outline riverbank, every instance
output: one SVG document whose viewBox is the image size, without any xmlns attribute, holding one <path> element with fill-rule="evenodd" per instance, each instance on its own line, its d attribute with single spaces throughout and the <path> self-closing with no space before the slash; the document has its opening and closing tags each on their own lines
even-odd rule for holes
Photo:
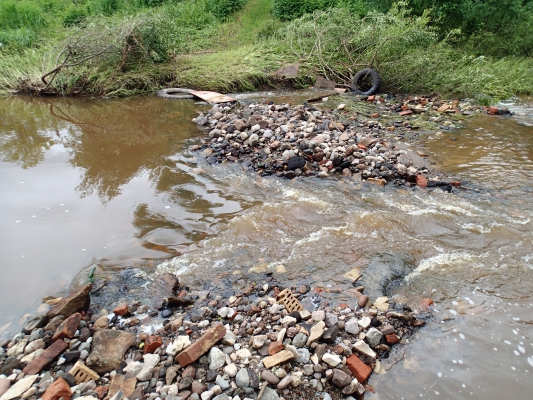
<svg viewBox="0 0 533 400">
<path fill-rule="evenodd" d="M 308 87 L 320 74 L 347 87 L 357 71 L 370 66 L 379 72 L 383 80 L 382 91 L 393 93 L 427 93 L 436 92 L 458 98 L 472 98 L 482 104 L 489 104 L 515 95 L 533 93 L 530 77 L 533 71 L 533 63 L 529 57 L 508 56 L 501 58 L 452 46 L 448 39 L 440 40 L 427 16 L 415 17 L 402 7 L 392 7 L 386 14 L 372 13 L 363 18 L 342 8 L 319 11 L 288 22 L 282 22 L 272 15 L 272 2 L 268 0 L 249 0 L 241 10 L 222 19 L 214 18 L 207 2 L 181 2 L 139 11 L 127 16 L 118 13 L 107 17 L 103 15 L 78 28 L 62 27 L 58 36 L 49 38 L 33 47 L 0 52 L 0 90 L 4 93 L 28 93 L 34 95 L 88 96 L 116 97 L 153 92 L 163 87 L 189 87 L 194 89 L 227 92 L 249 91 L 267 87 Z M 277 73 L 279 69 L 299 62 L 299 70 L 294 76 L 284 77 Z M 93 42 L 100 43 L 101 48 L 88 46 Z M 75 44 L 76 48 L 70 53 L 66 50 Z M 102 56 L 93 56 L 105 50 Z"/>
<path fill-rule="evenodd" d="M 385 373 L 381 361 L 394 356 L 399 348 L 407 344 L 416 330 L 425 324 L 432 301 L 424 298 L 420 304 L 411 305 L 394 302 L 383 296 L 372 300 L 364 294 L 364 286 L 355 287 L 360 275 L 354 270 L 346 274 L 346 280 L 353 281 L 352 300 L 334 306 L 320 299 L 322 289 L 303 285 L 298 288 L 286 288 L 278 281 L 280 270 L 276 274 L 266 273 L 262 284 L 240 281 L 240 288 L 228 297 L 212 291 L 189 292 L 173 273 L 158 275 L 148 286 L 152 297 L 148 304 L 137 301 L 115 305 L 112 314 L 93 304 L 89 307 L 90 300 L 101 288 L 90 283 L 75 290 L 64 298 L 48 298 L 47 303 L 53 306 L 47 313 L 33 317 L 26 323 L 21 334 L 0 344 L 0 399 L 7 400 L 18 398 L 69 399 L 73 396 L 85 399 L 203 399 L 309 399 L 319 395 L 322 399 L 359 398 L 367 391 L 375 391 L 366 382 L 371 373 Z M 305 310 L 301 303 L 310 300 L 316 305 L 311 311 Z"/>
</svg>

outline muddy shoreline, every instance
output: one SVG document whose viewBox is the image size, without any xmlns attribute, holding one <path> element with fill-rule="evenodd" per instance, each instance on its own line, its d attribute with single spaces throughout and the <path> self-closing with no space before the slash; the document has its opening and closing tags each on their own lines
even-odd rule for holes
<svg viewBox="0 0 533 400">
<path fill-rule="evenodd" d="M 425 299 L 416 305 L 400 303 L 383 296 L 371 300 L 357 283 L 360 278 L 355 270 L 346 275 L 346 281 L 354 283 L 350 293 L 351 301 L 334 305 L 320 297 L 324 289 L 307 285 L 288 288 L 282 284 L 284 266 L 280 266 L 275 273 L 260 274 L 262 280 L 236 279 L 231 289 L 192 290 L 171 273 L 158 275 L 146 288 L 144 301 L 133 300 L 114 304 L 111 312 L 101 304 L 100 292 L 108 285 L 101 280 L 81 286 L 64 298 L 49 298 L 46 303 L 53 306 L 47 313 L 32 317 L 23 327 L 23 332 L 0 344 L 0 379 L 6 398 L 52 399 L 77 395 L 87 400 L 95 398 L 164 399 L 279 399 L 313 398 L 318 393 L 323 399 L 362 398 L 365 392 L 376 390 L 366 383 L 371 373 L 384 373 L 390 354 L 397 358 L 397 349 L 409 342 L 412 336 L 430 317 L 431 300 Z M 313 304 L 304 308 L 302 304 Z"/>
</svg>

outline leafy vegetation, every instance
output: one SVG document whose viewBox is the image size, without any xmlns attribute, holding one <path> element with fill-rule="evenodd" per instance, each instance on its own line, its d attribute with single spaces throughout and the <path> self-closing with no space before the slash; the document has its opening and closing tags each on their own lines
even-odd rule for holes
<svg viewBox="0 0 533 400">
<path fill-rule="evenodd" d="M 488 102 L 518 94 L 533 93 L 533 60 L 530 56 L 533 47 L 532 0 L 457 0 L 411 0 L 395 4 L 389 0 L 78 0 L 0 0 L 0 89 L 34 93 L 87 94 L 118 96 L 157 90 L 163 85 L 182 86 L 223 91 L 249 90 L 276 82 L 275 70 L 296 61 L 300 63 L 299 75 L 288 83 L 297 86 L 310 85 L 319 74 L 347 86 L 356 71 L 368 67 L 378 69 L 384 81 L 383 89 L 390 92 L 439 92 Z"/>
</svg>

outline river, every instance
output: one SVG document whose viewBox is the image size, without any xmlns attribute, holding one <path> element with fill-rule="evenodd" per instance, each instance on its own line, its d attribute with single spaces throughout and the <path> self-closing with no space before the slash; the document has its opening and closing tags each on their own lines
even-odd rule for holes
<svg viewBox="0 0 533 400">
<path fill-rule="evenodd" d="M 79 99 L 39 99 L 19 97 L 0 100 L 0 249 L 2 268 L 0 284 L 0 335 L 12 333 L 22 315 L 37 312 L 41 298 L 67 288 L 74 278 L 85 277 L 95 265 L 99 276 L 118 275 L 133 269 L 152 275 L 163 270 L 178 271 L 191 286 L 224 276 L 245 277 L 260 275 L 284 265 L 287 271 L 278 278 L 290 285 L 307 284 L 325 289 L 321 297 L 333 305 L 349 300 L 344 291 L 352 285 L 341 276 L 353 268 L 360 268 L 368 295 L 375 296 L 383 291 L 398 301 L 415 304 L 426 296 L 435 300 L 435 316 L 406 346 L 384 363 L 388 373 L 370 377 L 377 393 L 365 396 L 370 399 L 451 399 L 530 398 L 533 394 L 533 187 L 533 101 L 524 98 L 508 105 L 516 114 L 511 118 L 488 116 L 472 118 L 466 127 L 418 142 L 440 170 L 461 180 L 465 188 L 447 192 L 372 186 L 348 180 L 284 180 L 258 177 L 234 165 L 209 165 L 186 150 L 199 134 L 191 118 L 208 107 L 188 101 L 168 101 L 149 96 L 115 100 Z M 298 99 L 298 95 L 288 94 L 275 100 Z M 242 98 L 259 99 L 270 95 L 265 93 Z"/>
</svg>

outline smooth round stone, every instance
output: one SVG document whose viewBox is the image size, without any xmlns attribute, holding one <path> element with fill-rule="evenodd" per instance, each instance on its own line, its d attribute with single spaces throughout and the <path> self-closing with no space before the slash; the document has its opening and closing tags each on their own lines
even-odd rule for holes
<svg viewBox="0 0 533 400">
<path fill-rule="evenodd" d="M 173 313 L 171 309 L 165 309 L 161 311 L 161 316 L 162 318 L 166 318 L 170 317 Z"/>
</svg>

